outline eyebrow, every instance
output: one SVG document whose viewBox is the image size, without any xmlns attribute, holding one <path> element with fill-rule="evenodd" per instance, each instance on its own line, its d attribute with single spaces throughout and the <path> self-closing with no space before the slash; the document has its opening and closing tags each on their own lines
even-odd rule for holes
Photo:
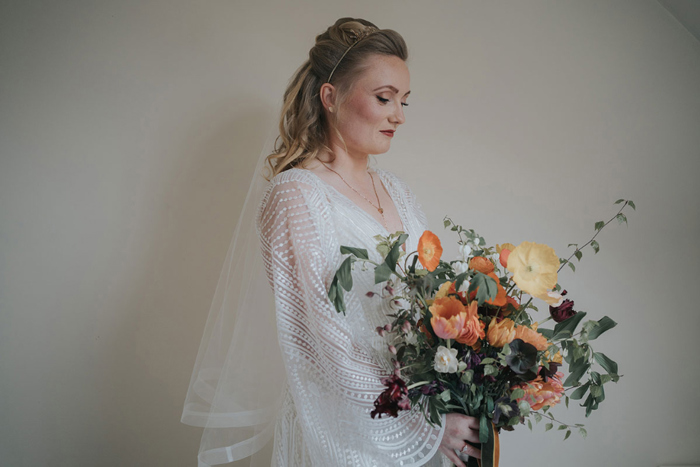
<svg viewBox="0 0 700 467">
<path fill-rule="evenodd" d="M 372 92 L 375 92 L 380 89 L 385 88 L 390 88 L 394 93 L 398 93 L 399 92 L 398 89 L 391 85 L 383 85 L 385 86 L 381 86 L 373 90 Z M 411 91 L 410 90 L 403 95 L 405 96 L 409 95 Z"/>
</svg>

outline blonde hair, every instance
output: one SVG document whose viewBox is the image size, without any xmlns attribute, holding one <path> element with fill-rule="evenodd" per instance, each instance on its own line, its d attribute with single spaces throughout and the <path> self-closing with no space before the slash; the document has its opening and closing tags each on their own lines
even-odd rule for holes
<svg viewBox="0 0 700 467">
<path fill-rule="evenodd" d="M 305 167 L 324 150 L 333 153 L 329 145 L 328 129 L 332 129 L 344 145 L 344 140 L 337 128 L 337 123 L 342 106 L 357 79 L 367 68 L 367 59 L 374 54 L 396 56 L 406 61 L 408 57 L 407 46 L 399 33 L 389 29 L 379 29 L 372 23 L 363 19 L 346 17 L 339 19 L 324 32 L 316 37 L 315 44 L 309 52 L 309 59 L 296 70 L 285 92 L 279 125 L 279 133 L 272 153 L 266 157 L 267 180 L 286 170 L 295 167 Z M 331 121 L 327 120 L 320 97 L 320 89 L 332 73 L 332 83 L 336 89 L 336 110 Z"/>
</svg>

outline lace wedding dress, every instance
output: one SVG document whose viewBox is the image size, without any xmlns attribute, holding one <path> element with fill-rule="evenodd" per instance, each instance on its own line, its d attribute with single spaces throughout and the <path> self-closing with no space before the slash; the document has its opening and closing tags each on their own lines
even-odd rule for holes
<svg viewBox="0 0 700 467">
<path fill-rule="evenodd" d="M 338 314 L 327 296 L 328 288 L 337 268 L 344 259 L 339 250 L 341 245 L 366 248 L 371 260 L 381 261 L 373 235 L 388 233 L 382 225 L 348 198 L 309 170 L 291 169 L 276 175 L 266 192 L 257 215 L 257 224 L 268 279 L 274 290 L 279 341 L 287 374 L 284 402 L 276 423 L 272 466 L 280 467 L 317 466 L 446 466 L 451 464 L 438 450 L 443 428 L 431 426 L 419 411 L 403 411 L 395 418 L 385 416 L 380 419 L 369 417 L 375 398 L 384 388 L 379 379 L 392 374 L 393 368 L 386 340 L 375 332 L 375 327 L 385 325 L 392 310 L 391 300 L 382 297 L 382 286 L 374 284 L 372 268 L 364 271 L 359 263 L 355 265 L 353 290 L 346 295 L 347 314 Z M 407 252 L 416 251 L 419 237 L 426 228 L 426 218 L 409 187 L 389 171 L 375 169 L 394 202 L 408 237 Z"/>
</svg>

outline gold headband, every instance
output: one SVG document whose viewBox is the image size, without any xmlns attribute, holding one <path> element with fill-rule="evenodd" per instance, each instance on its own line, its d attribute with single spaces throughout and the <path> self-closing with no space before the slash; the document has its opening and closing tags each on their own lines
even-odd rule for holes
<svg viewBox="0 0 700 467">
<path fill-rule="evenodd" d="M 377 28 L 368 27 L 358 32 L 353 31 L 355 40 L 346 50 L 336 64 L 328 77 L 327 82 L 330 83 L 333 74 L 336 69 L 342 60 L 349 51 L 359 42 L 363 39 L 367 37 L 377 31 Z"/>
</svg>

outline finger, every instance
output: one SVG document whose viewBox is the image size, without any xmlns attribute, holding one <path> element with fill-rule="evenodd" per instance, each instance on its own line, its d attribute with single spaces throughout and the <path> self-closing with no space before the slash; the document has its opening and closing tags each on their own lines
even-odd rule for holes
<svg viewBox="0 0 700 467">
<path fill-rule="evenodd" d="M 453 449 L 444 447 L 445 446 L 441 446 L 440 445 L 439 450 L 445 454 L 448 458 L 455 466 L 456 467 L 466 467 L 464 463 L 461 460 L 455 453 Z"/>
<path fill-rule="evenodd" d="M 470 444 L 465 442 L 465 444 L 462 450 L 460 451 L 471 457 L 473 457 L 479 459 L 481 458 L 481 453 L 480 449 L 475 447 Z"/>
</svg>

